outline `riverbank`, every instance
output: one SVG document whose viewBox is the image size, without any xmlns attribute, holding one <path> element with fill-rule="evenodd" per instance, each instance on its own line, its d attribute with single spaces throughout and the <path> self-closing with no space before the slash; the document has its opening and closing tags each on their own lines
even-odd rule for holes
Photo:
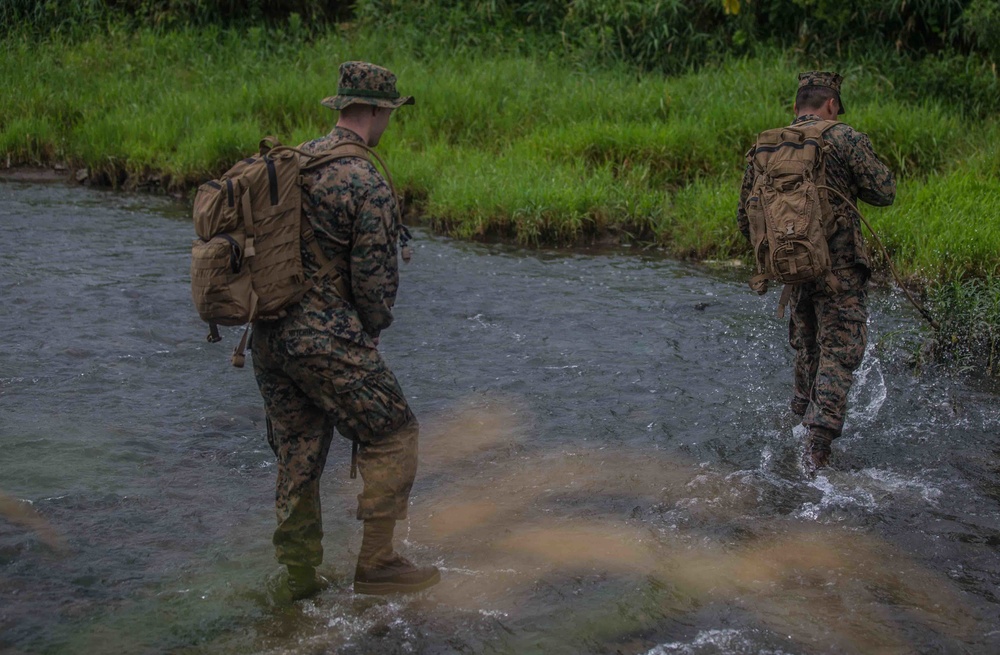
<svg viewBox="0 0 1000 655">
<path fill-rule="evenodd" d="M 401 89 L 418 97 L 418 106 L 400 111 L 382 147 L 399 184 L 439 230 L 461 237 L 502 236 L 533 244 L 569 244 L 614 230 L 629 238 L 652 241 L 681 256 L 727 258 L 745 250 L 731 223 L 743 153 L 757 131 L 788 119 L 787 105 L 798 64 L 786 59 L 735 60 L 711 69 L 672 78 L 612 69 L 595 72 L 565 69 L 565 63 L 510 55 L 455 61 L 442 56 L 415 62 L 406 50 L 371 38 L 333 34 L 308 42 L 260 31 L 247 34 L 207 29 L 160 34 L 149 32 L 101 36 L 81 43 L 6 43 L 3 80 L 14 105 L 0 132 L 0 153 L 17 164 L 60 161 L 106 183 L 139 186 L 153 181 L 167 190 L 185 190 L 218 173 L 254 147 L 261 134 L 275 134 L 285 142 L 299 142 L 327 131 L 335 117 L 317 101 L 334 91 L 336 62 L 351 58 L 379 59 L 399 72 Z M 896 102 L 874 70 L 849 75 L 844 94 L 852 98 L 852 124 L 867 132 L 901 179 L 899 204 L 870 214 L 904 270 L 933 277 L 962 267 L 973 273 L 991 272 L 991 254 L 1000 246 L 1000 230 L 975 219 L 982 204 L 1000 207 L 996 152 L 982 152 L 1000 133 L 995 123 L 976 125 L 941 108 Z M 916 220 L 927 196 L 936 200 L 933 215 Z M 975 225 L 977 233 L 953 234 L 955 224 Z M 974 207 L 960 201 L 972 191 L 978 195 Z"/>
<path fill-rule="evenodd" d="M 0 169 L 0 180 L 5 181 L 35 183 L 39 184 L 50 183 L 69 183 L 73 181 L 72 174 L 62 165 L 55 165 L 51 167 L 28 166 L 13 168 Z"/>
<path fill-rule="evenodd" d="M 613 242 L 652 245 L 680 258 L 728 260 L 748 257 L 734 218 L 743 154 L 759 131 L 788 120 L 796 73 L 806 65 L 837 67 L 847 75 L 844 90 L 850 124 L 870 135 L 876 149 L 898 175 L 899 189 L 896 205 L 885 209 L 863 208 L 904 277 L 939 286 L 995 276 L 1000 265 L 1000 126 L 996 119 L 979 119 L 938 102 L 910 102 L 875 66 L 800 61 L 790 54 L 774 52 L 751 58 L 732 58 L 674 77 L 611 63 L 600 69 L 542 53 L 532 56 L 510 51 L 417 51 L 407 41 L 333 28 L 320 36 L 259 28 L 237 31 L 208 26 L 170 31 L 112 31 L 73 41 L 11 38 L 0 42 L 0 80 L 7 108 L 0 120 L 0 160 L 13 167 L 63 165 L 69 177 L 91 183 L 185 194 L 255 148 L 260 136 L 272 133 L 285 143 L 299 143 L 329 130 L 336 116 L 318 102 L 335 91 L 337 63 L 349 59 L 376 60 L 397 72 L 401 91 L 417 97 L 417 105 L 400 109 L 380 148 L 413 215 L 437 231 L 461 238 L 509 240 L 529 245 L 562 246 Z"/>
<path fill-rule="evenodd" d="M 252 150 L 264 133 L 294 144 L 328 131 L 336 116 L 317 102 L 334 91 L 337 62 L 351 58 L 379 60 L 397 71 L 403 92 L 417 96 L 417 105 L 398 112 L 381 148 L 397 181 L 414 207 L 436 230 L 463 238 L 499 237 L 537 245 L 569 245 L 608 238 L 653 243 L 680 257 L 724 259 L 746 255 L 733 218 L 744 153 L 758 131 L 789 119 L 788 104 L 800 64 L 786 57 L 738 59 L 674 78 L 613 67 L 599 71 L 568 68 L 564 61 L 499 54 L 452 59 L 439 54 L 416 60 L 403 44 L 335 32 L 310 40 L 259 30 L 243 33 L 209 29 L 101 35 L 78 43 L 4 41 L 0 79 L 10 102 L 0 125 L 0 157 L 15 166 L 59 163 L 98 183 L 186 192 Z M 893 99 L 892 89 L 876 70 L 846 70 L 851 124 L 870 134 L 876 148 L 899 175 L 899 198 L 891 209 L 866 211 L 905 275 L 934 279 L 995 273 L 1000 242 L 1000 223 L 982 219 L 1000 212 L 1000 129 L 995 121 L 972 120 L 934 104 L 917 105 Z"/>
</svg>

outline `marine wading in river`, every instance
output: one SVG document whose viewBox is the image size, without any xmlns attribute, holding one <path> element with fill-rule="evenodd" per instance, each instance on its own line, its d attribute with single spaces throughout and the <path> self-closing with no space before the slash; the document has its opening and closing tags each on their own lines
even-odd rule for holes
<svg viewBox="0 0 1000 655">
<path fill-rule="evenodd" d="M 758 270 L 748 283 L 759 295 L 767 292 L 769 280 L 784 284 L 777 312 L 783 318 L 786 306 L 792 304 L 788 340 L 795 351 L 794 386 L 790 407 L 807 430 L 801 464 L 807 474 L 813 476 L 829 462 L 832 442 L 841 435 L 854 371 L 862 363 L 867 343 L 867 286 L 872 265 L 860 231 L 863 218 L 849 192 L 877 206 L 887 206 L 895 200 L 896 186 L 891 170 L 875 154 L 868 136 L 835 119 L 846 111 L 840 92 L 842 76 L 834 72 L 812 71 L 800 73 L 794 108 L 796 117 L 790 126 L 762 131 L 748 155 L 737 213 L 738 226 L 753 248 Z M 936 329 L 938 325 L 914 299 L 914 304 Z"/>
<path fill-rule="evenodd" d="M 332 132 L 294 149 L 262 141 L 259 155 L 238 162 L 224 177 L 200 186 L 193 213 L 199 236 L 192 250 L 192 293 L 200 314 L 210 325 L 209 341 L 220 339 L 215 324 L 248 324 L 231 361 L 241 368 L 251 325 L 254 373 L 266 408 L 268 441 L 278 461 L 276 509 L 278 524 L 273 536 L 277 560 L 287 568 L 287 589 L 294 600 L 316 595 L 326 583 L 315 571 L 323 559 L 319 482 L 335 431 L 352 441 L 351 478 L 360 470 L 364 488 L 358 499 L 357 519 L 364 521 L 364 535 L 354 575 L 354 592 L 372 594 L 421 591 L 441 580 L 437 567 L 415 565 L 393 548 L 395 522 L 407 518 L 408 498 L 416 474 L 419 425 L 399 384 L 377 350 L 380 332 L 390 326 L 398 284 L 398 255 L 408 262 L 408 231 L 402 226 L 400 205 L 384 163 L 372 152 L 388 125 L 392 111 L 415 100 L 396 91 L 396 77 L 388 69 L 364 61 L 343 62 L 336 93 L 321 103 L 341 113 Z M 384 176 L 373 166 L 372 157 L 382 164 Z"/>
</svg>

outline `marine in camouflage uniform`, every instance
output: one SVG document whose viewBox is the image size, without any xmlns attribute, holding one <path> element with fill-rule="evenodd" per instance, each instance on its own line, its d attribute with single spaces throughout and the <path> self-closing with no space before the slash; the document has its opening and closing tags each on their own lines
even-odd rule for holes
<svg viewBox="0 0 1000 655">
<path fill-rule="evenodd" d="M 364 484 L 358 499 L 357 518 L 365 521 L 365 533 L 355 578 L 355 591 L 374 593 L 416 590 L 437 582 L 438 571 L 432 567 L 417 568 L 392 550 L 393 523 L 406 518 L 409 494 L 417 468 L 418 425 L 397 380 L 376 348 L 380 333 L 391 325 L 398 286 L 398 242 L 406 233 L 399 220 L 400 207 L 388 182 L 366 158 L 347 157 L 307 171 L 304 176 L 304 216 L 311 222 L 319 245 L 349 289 L 349 298 L 340 297 L 332 273 L 319 280 L 281 320 L 256 323 L 252 343 L 253 365 L 268 417 L 268 441 L 277 457 L 276 509 L 278 525 L 273 537 L 277 559 L 288 567 L 290 591 L 296 599 L 317 593 L 322 581 L 314 572 L 323 559 L 321 506 L 319 484 L 335 430 L 357 444 L 357 462 Z M 342 113 L 332 133 L 300 146 L 306 152 L 319 153 L 346 142 L 376 146 L 392 110 L 415 101 L 396 92 L 395 76 L 384 68 L 362 62 L 347 62 L 341 66 L 338 93 L 322 103 Z M 301 250 L 306 275 L 313 274 L 321 267 L 305 244 Z"/>
<path fill-rule="evenodd" d="M 792 291 L 789 341 L 794 350 L 794 390 L 791 409 L 808 429 L 803 463 L 809 474 L 826 465 L 830 454 L 830 443 L 842 433 L 848 394 L 853 381 L 853 373 L 862 361 L 867 343 L 867 285 L 870 274 L 870 261 L 861 232 L 860 215 L 836 193 L 828 193 L 836 229 L 828 240 L 833 272 L 844 290 L 831 292 L 824 281 L 796 285 Z M 829 148 L 825 158 L 826 184 L 843 194 L 856 205 L 858 198 L 876 206 L 889 206 L 895 198 L 895 181 L 891 172 L 875 153 L 868 136 L 841 122 L 823 133 Z M 845 111 L 840 96 L 841 76 L 836 73 L 813 71 L 800 74 L 794 125 L 805 125 L 821 120 L 833 120 Z M 749 221 L 745 206 L 755 180 L 751 149 L 742 183 L 737 219 L 740 230 L 749 241 Z"/>
</svg>

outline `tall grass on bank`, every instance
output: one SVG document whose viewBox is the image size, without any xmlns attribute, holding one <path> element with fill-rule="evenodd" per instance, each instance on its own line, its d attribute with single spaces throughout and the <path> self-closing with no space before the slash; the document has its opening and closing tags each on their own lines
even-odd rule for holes
<svg viewBox="0 0 1000 655">
<path fill-rule="evenodd" d="M 1000 276 L 989 275 L 982 278 L 955 279 L 934 284 L 929 291 L 929 306 L 942 325 L 937 338 L 933 343 L 930 354 L 933 358 L 968 370 L 985 372 L 989 376 L 1000 376 Z"/>
<path fill-rule="evenodd" d="M 426 54 L 443 50 L 460 55 L 466 51 L 519 53 L 550 52 L 584 66 L 603 68 L 611 61 L 644 70 L 677 75 L 770 48 L 793 51 L 812 61 L 830 60 L 868 62 L 881 69 L 882 76 L 894 82 L 896 99 L 940 101 L 967 116 L 990 117 L 1000 109 L 1000 81 L 996 65 L 1000 58 L 1000 6 L 993 0 L 740 0 L 494 0 L 357 0 L 354 6 L 357 22 L 370 30 L 384 30 L 401 36 L 415 52 Z"/>
<path fill-rule="evenodd" d="M 656 243 L 681 256 L 727 258 L 746 253 L 733 218 L 744 153 L 758 131 L 788 120 L 798 65 L 783 55 L 736 60 L 673 78 L 612 65 L 604 69 L 577 68 L 559 59 L 484 53 L 414 59 L 405 42 L 392 38 L 334 34 L 308 40 L 293 21 L 284 30 L 203 28 L 164 32 L 123 30 L 72 44 L 11 38 L 0 42 L 0 87 L 5 110 L 0 116 L 0 153 L 14 165 L 62 161 L 112 183 L 138 184 L 154 179 L 168 189 L 186 189 L 221 172 L 269 133 L 294 144 L 328 131 L 336 117 L 318 101 L 335 92 L 338 62 L 349 59 L 373 59 L 397 71 L 402 91 L 417 96 L 417 105 L 399 110 L 382 146 L 398 183 L 435 228 L 463 237 L 504 237 L 527 243 L 572 243 L 612 237 Z M 867 212 L 904 272 L 930 277 L 994 272 L 1000 240 L 995 218 L 1000 203 L 997 123 L 964 118 L 936 104 L 895 101 L 892 85 L 873 68 L 849 68 L 844 90 L 851 112 L 846 118 L 871 136 L 876 148 L 900 177 L 900 197 L 894 208 Z"/>
</svg>

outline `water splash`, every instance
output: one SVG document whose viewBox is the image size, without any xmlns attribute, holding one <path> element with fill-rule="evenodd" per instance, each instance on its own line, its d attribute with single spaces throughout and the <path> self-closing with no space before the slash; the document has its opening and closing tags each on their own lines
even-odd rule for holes
<svg viewBox="0 0 1000 655">
<path fill-rule="evenodd" d="M 714 655 L 718 653 L 724 653 L 728 655 L 790 655 L 788 651 L 780 649 L 761 648 L 759 644 L 759 635 L 744 630 L 722 629 L 700 631 L 691 642 L 682 642 L 678 641 L 660 645 L 648 651 L 645 655 L 670 655 L 676 653 L 686 655 Z"/>
</svg>

